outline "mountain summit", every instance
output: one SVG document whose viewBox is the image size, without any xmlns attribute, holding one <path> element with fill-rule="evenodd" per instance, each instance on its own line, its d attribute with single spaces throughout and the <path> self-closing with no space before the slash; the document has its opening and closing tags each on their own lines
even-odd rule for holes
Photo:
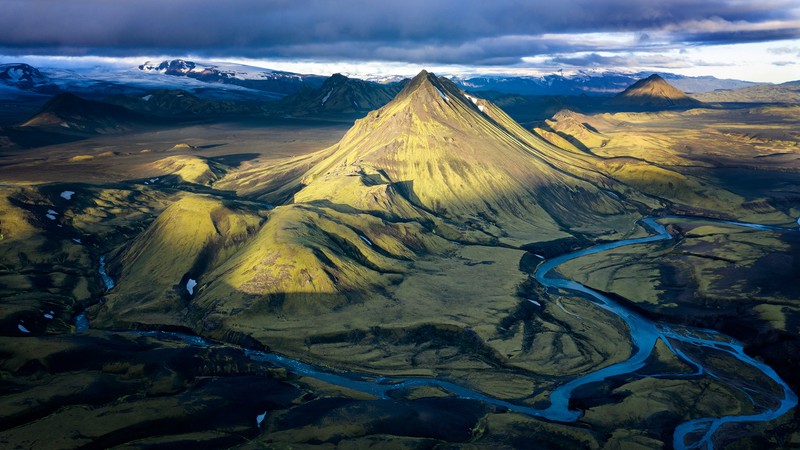
<svg viewBox="0 0 800 450">
<path fill-rule="evenodd" d="M 613 104 L 623 106 L 635 106 L 652 108 L 667 107 L 689 107 L 702 105 L 702 103 L 690 97 L 680 90 L 671 85 L 656 73 L 646 78 L 638 81 L 613 98 L 611 102 Z"/>
<path fill-rule="evenodd" d="M 599 176 L 581 156 L 566 152 L 530 133 L 490 102 L 467 94 L 448 79 L 423 71 L 406 84 L 394 100 L 355 123 L 338 144 L 314 156 L 318 159 L 298 180 L 293 202 L 325 201 L 367 211 L 387 211 L 397 216 L 406 216 L 412 208 L 485 232 L 495 239 L 508 238 L 512 241 L 530 241 L 533 234 L 563 237 L 569 235 L 560 223 L 591 223 L 601 216 L 608 220 L 627 211 L 627 206 L 600 187 L 614 184 L 612 180 Z"/>
</svg>

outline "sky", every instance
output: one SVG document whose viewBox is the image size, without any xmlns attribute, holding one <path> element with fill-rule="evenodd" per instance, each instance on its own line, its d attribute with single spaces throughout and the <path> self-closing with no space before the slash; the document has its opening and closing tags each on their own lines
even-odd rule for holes
<svg viewBox="0 0 800 450">
<path fill-rule="evenodd" d="M 441 73 L 482 73 L 533 74 L 585 70 L 662 71 L 694 76 L 705 75 L 754 81 L 781 82 L 800 79 L 800 0 L 398 0 L 391 2 L 371 0 L 1 0 L 0 5 L 0 62 L 22 61 L 41 65 L 74 64 L 138 65 L 146 61 L 179 57 L 210 61 L 228 61 L 304 73 L 394 74 L 411 75 L 424 68 Z"/>
</svg>

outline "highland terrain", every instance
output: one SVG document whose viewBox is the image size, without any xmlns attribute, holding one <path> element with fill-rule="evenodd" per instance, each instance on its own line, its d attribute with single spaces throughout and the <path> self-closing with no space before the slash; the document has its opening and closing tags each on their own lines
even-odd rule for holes
<svg viewBox="0 0 800 450">
<path fill-rule="evenodd" d="M 52 92 L 54 84 L 31 70 L 16 111 L 4 111 L 0 142 L 0 441 L 7 448 L 150 448 L 184 446 L 254 448 L 523 448 L 683 448 L 707 438 L 717 448 L 793 447 L 800 443 L 795 391 L 800 392 L 796 355 L 800 349 L 800 232 L 800 106 L 790 95 L 792 84 L 688 95 L 655 74 L 612 96 L 555 98 L 474 90 L 428 72 L 392 85 L 334 75 L 325 81 L 280 73 L 227 86 L 233 97 L 197 88 L 205 76 L 216 84 L 222 70 L 203 72 L 185 62 L 139 67 L 176 77 L 186 89 L 115 89 L 103 98 Z M 608 298 L 613 308 L 587 293 L 544 280 L 548 276 L 574 280 Z M 588 379 L 567 395 L 563 410 L 555 406 L 565 384 Z M 712 425 L 712 418 L 756 416 L 772 410 L 776 415 Z M 643 220 L 652 217 L 664 228 L 663 239 L 644 240 L 658 231 Z M 548 261 L 570 256 L 552 272 L 540 271 Z M 633 323 L 653 326 L 650 345 Z M 619 241 L 629 244 L 592 253 L 593 246 Z M 701 419 L 696 428 L 680 435 L 682 425 Z M 246 89 L 263 92 L 247 101 Z"/>
</svg>

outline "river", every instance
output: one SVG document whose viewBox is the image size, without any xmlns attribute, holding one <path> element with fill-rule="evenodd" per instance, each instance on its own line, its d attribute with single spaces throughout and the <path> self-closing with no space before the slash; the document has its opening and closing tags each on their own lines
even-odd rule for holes
<svg viewBox="0 0 800 450">
<path fill-rule="evenodd" d="M 558 266 L 574 259 L 621 247 L 672 239 L 666 229 L 653 218 L 642 219 L 643 225 L 654 234 L 647 237 L 622 240 L 598 245 L 543 261 L 537 268 L 534 275 L 538 282 L 547 287 L 573 291 L 590 299 L 598 306 L 620 317 L 628 326 L 634 351 L 629 359 L 574 379 L 556 388 L 550 395 L 550 407 L 539 409 L 494 398 L 462 386 L 441 379 L 414 377 L 391 378 L 353 372 L 338 372 L 273 353 L 245 350 L 250 359 L 266 362 L 298 374 L 384 398 L 393 390 L 418 386 L 437 386 L 461 398 L 478 400 L 516 412 L 560 422 L 573 422 L 581 418 L 581 411 L 569 410 L 569 402 L 575 390 L 580 387 L 616 376 L 632 374 L 643 367 L 658 341 L 662 340 L 677 357 L 696 369 L 695 375 L 707 374 L 722 382 L 714 373 L 675 345 L 702 347 L 725 353 L 751 367 L 776 384 L 782 392 L 782 397 L 773 399 L 776 407 L 770 408 L 754 403 L 763 412 L 746 415 L 699 418 L 682 423 L 674 430 L 673 439 L 675 449 L 713 449 L 714 435 L 726 423 L 767 422 L 778 418 L 796 406 L 798 401 L 797 396 L 772 368 L 746 354 L 741 343 L 715 331 L 675 326 L 652 321 L 605 296 L 575 281 L 563 278 L 556 273 Z M 198 337 L 173 332 L 135 332 L 141 334 L 173 336 L 191 345 L 207 346 L 215 344 Z M 798 230 L 738 222 L 703 219 L 709 221 L 756 229 L 789 232 Z M 108 290 L 114 289 L 114 281 L 105 272 L 105 257 L 101 257 L 99 272 Z M 76 319 L 85 323 L 85 313 Z M 88 325 L 81 323 L 80 329 Z"/>
</svg>

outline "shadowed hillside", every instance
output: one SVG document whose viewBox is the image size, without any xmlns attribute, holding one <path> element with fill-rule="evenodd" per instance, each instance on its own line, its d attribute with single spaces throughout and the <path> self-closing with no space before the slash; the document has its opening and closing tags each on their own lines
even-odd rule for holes
<svg viewBox="0 0 800 450">
<path fill-rule="evenodd" d="M 72 94 L 67 93 L 57 95 L 51 100 L 36 114 L 20 126 L 25 127 L 37 127 L 35 128 L 94 134 L 100 134 L 124 131 L 148 121 L 145 117 L 123 107 L 106 103 L 83 99 Z"/>
<path fill-rule="evenodd" d="M 299 116 L 367 112 L 381 107 L 390 101 L 402 87 L 399 83 L 384 85 L 357 79 L 352 79 L 340 74 L 335 74 L 329 78 L 318 88 L 306 86 L 284 98 L 276 106 L 278 113 Z"/>
</svg>

